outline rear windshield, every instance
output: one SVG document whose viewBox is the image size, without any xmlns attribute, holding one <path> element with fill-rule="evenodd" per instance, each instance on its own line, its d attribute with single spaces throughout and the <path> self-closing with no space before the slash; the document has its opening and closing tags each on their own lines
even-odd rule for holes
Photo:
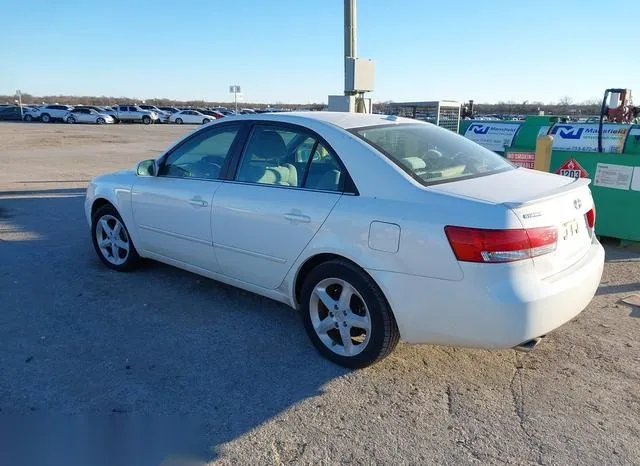
<svg viewBox="0 0 640 466">
<path fill-rule="evenodd" d="M 431 124 L 407 123 L 352 129 L 351 132 L 370 144 L 385 155 L 416 180 L 425 185 L 440 183 L 493 174 L 499 172 L 514 169 L 513 165 L 500 156 L 465 138 L 450 131 Z"/>
</svg>

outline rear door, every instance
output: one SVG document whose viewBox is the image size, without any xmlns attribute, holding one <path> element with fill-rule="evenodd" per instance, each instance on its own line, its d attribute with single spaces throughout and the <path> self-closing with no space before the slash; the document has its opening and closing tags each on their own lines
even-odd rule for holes
<svg viewBox="0 0 640 466">
<path fill-rule="evenodd" d="M 297 258 L 319 229 L 341 196 L 348 176 L 338 159 L 325 142 L 302 127 L 286 125 L 261 123 L 254 126 L 232 180 L 225 182 L 215 194 L 212 218 L 213 240 L 217 258 L 223 274 L 270 290 L 278 287 Z M 299 146 L 310 138 L 314 140 L 307 160 L 295 162 Z"/>
<path fill-rule="evenodd" d="M 212 248 L 211 213 L 213 196 L 222 184 L 221 179 L 228 166 L 242 127 L 241 123 L 232 123 L 208 128 L 196 133 L 182 142 L 165 156 L 161 162 L 158 177 L 137 177 L 133 187 L 132 203 L 134 216 L 139 238 L 139 247 L 154 254 L 209 271 L 220 271 Z"/>
</svg>

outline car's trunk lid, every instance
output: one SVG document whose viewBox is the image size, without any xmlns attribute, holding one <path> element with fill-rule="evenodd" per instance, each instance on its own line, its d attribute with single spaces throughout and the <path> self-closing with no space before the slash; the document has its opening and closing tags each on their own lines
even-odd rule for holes
<svg viewBox="0 0 640 466">
<path fill-rule="evenodd" d="M 554 252 L 539 256 L 533 259 L 539 278 L 547 278 L 568 268 L 582 258 L 589 248 L 592 241 L 593 230 L 587 224 L 586 214 L 593 208 L 593 201 L 588 186 L 590 179 L 577 179 L 519 168 L 518 169 L 487 176 L 431 186 L 429 189 L 506 206 L 514 212 L 524 228 L 555 227 L 558 232 L 557 248 Z"/>
</svg>

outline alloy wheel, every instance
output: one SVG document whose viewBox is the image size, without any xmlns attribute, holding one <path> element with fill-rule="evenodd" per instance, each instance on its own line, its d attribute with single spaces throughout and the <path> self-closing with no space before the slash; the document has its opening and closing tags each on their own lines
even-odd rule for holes
<svg viewBox="0 0 640 466">
<path fill-rule="evenodd" d="M 130 253 L 130 241 L 125 228 L 119 219 L 111 215 L 104 215 L 97 221 L 95 233 L 97 244 L 103 257 L 110 263 L 114 265 L 121 265 L 125 263 Z"/>
<path fill-rule="evenodd" d="M 312 325 L 321 342 L 331 351 L 341 356 L 351 357 L 360 353 L 367 347 L 371 334 L 371 317 L 365 301 L 357 290 L 351 284 L 344 280 L 336 278 L 326 278 L 317 283 L 310 297 L 309 310 Z"/>
</svg>

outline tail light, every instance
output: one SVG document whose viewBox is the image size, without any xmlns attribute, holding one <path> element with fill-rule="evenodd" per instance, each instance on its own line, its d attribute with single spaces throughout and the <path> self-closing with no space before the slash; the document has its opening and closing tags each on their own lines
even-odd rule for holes
<svg viewBox="0 0 640 466">
<path fill-rule="evenodd" d="M 548 227 L 525 229 L 508 229 L 502 230 L 482 229 L 452 226 L 445 226 L 445 232 L 455 255 L 459 261 L 486 263 L 496 263 L 511 262 L 535 257 L 555 251 L 557 244 L 557 229 L 553 227 Z"/>
<path fill-rule="evenodd" d="M 594 205 L 591 210 L 589 210 L 586 214 L 586 218 L 588 226 L 593 229 L 595 227 L 596 215 L 595 205 Z"/>
</svg>

